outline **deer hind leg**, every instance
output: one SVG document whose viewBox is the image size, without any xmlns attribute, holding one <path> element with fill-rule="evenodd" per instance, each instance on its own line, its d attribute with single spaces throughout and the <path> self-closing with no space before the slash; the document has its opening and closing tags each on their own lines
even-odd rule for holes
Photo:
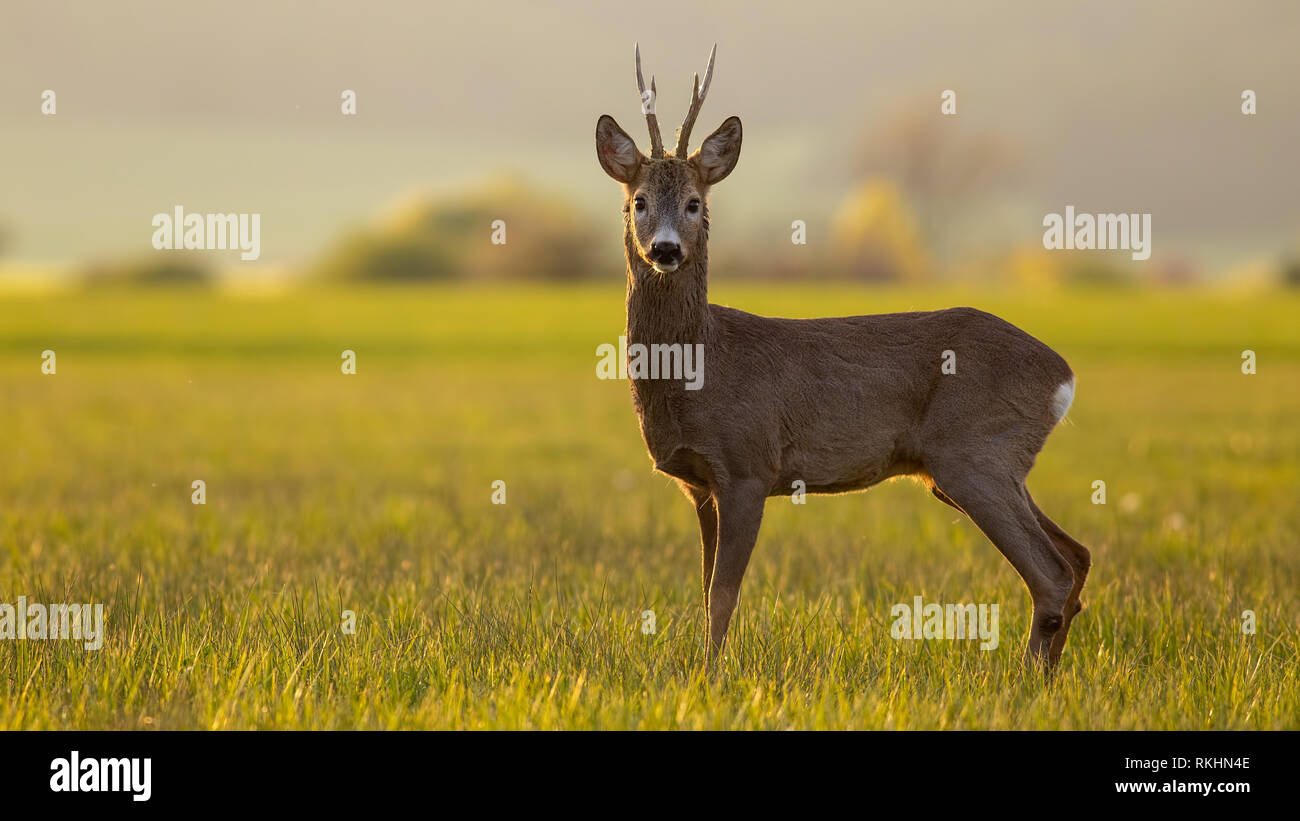
<svg viewBox="0 0 1300 821">
<path fill-rule="evenodd" d="M 718 532 L 716 556 L 709 592 L 709 618 L 710 658 L 715 659 L 720 654 L 738 598 L 740 586 L 755 544 L 763 515 L 767 485 L 755 481 L 719 489 L 714 497 L 717 510 Z"/>
<path fill-rule="evenodd" d="M 1052 540 L 1057 549 L 1070 565 L 1073 572 L 1074 580 L 1064 612 L 1062 627 L 1052 641 L 1051 656 L 1059 658 L 1063 650 L 1072 620 L 1082 609 L 1081 595 L 1091 564 L 1091 558 L 1089 550 L 1072 537 L 1042 512 L 1033 501 L 1026 488 L 1024 494 L 1026 500 L 1042 528 Z"/>
<path fill-rule="evenodd" d="M 682 483 L 682 489 L 694 504 L 699 523 L 701 534 L 702 564 L 702 580 L 703 600 L 706 611 L 709 607 L 709 594 L 713 573 L 718 541 L 718 522 L 717 507 L 711 494 L 705 489 Z"/>
<path fill-rule="evenodd" d="M 1054 640 L 1064 624 L 1066 608 L 1074 583 L 1073 570 L 1039 522 L 1022 490 L 1023 482 L 1004 468 L 979 469 L 973 463 L 952 461 L 945 464 L 929 466 L 931 475 L 945 497 L 965 512 L 1014 567 L 1028 588 L 1033 604 L 1033 616 L 1026 658 L 1029 663 L 1049 671 L 1060 656 L 1052 654 Z"/>
</svg>

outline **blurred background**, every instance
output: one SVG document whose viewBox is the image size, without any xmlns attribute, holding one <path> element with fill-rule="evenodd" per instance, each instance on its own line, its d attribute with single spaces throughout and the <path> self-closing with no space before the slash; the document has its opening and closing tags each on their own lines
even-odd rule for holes
<svg viewBox="0 0 1300 821">
<path fill-rule="evenodd" d="M 1300 405 L 1299 6 L 1280 2 L 655 2 L 91 2 L 3 2 L 0 15 L 0 600 L 105 602 L 105 650 L 78 653 L 62 642 L 0 642 L 0 728 L 877 728 L 1296 729 L 1299 652 Z M 658 114 L 670 140 L 714 42 L 718 66 L 694 143 L 733 113 L 745 121 L 739 168 L 712 192 L 710 299 L 760 314 L 801 317 L 975 306 L 1009 320 L 1059 351 L 1079 375 L 1077 400 L 1029 480 L 1038 503 L 1094 551 L 1084 620 L 1071 632 L 1068 671 L 1050 699 L 1018 671 L 1030 613 L 1021 583 L 973 525 L 910 483 L 889 483 L 853 500 L 771 501 L 732 633 L 733 677 L 716 688 L 697 677 L 705 644 L 697 518 L 647 456 L 624 381 L 597 379 L 598 349 L 625 332 L 621 193 L 595 160 L 594 123 L 607 112 L 646 147 L 633 70 L 634 41 L 659 88 Z M 890 607 L 917 594 L 932 602 L 1002 602 L 998 655 L 946 641 L 917 646 L 889 638 Z M 1044 251 L 1043 218 L 1070 205 L 1079 213 L 1150 213 L 1152 253 Z M 154 250 L 154 216 L 185 214 L 260 214 L 260 252 Z M 355 637 L 337 629 L 344 607 L 362 621 Z M 656 638 L 639 630 L 645 609 L 659 614 Z M 1245 610 L 1259 613 L 1258 638 L 1240 629 Z M 956 115 L 940 114 L 944 90 L 956 92 Z M 1256 93 L 1257 114 L 1241 113 L 1245 89 Z M 342 113 L 344 91 L 356 92 L 356 115 Z"/>
<path fill-rule="evenodd" d="M 669 138 L 687 106 L 691 77 L 718 43 L 717 69 L 695 143 L 731 113 L 744 118 L 746 139 L 738 171 L 713 194 L 714 279 L 838 279 L 903 283 L 955 280 L 1020 286 L 1065 281 L 1244 284 L 1300 283 L 1300 178 L 1295 161 L 1300 112 L 1294 40 L 1300 9 L 1287 3 L 934 3 L 750 2 L 619 4 L 568 2 L 522 4 L 228 2 L 183 10 L 163 0 L 130 0 L 111 4 L 7 3 L 0 32 L 0 280 L 11 285 L 121 281 L 251 284 L 325 280 L 622 280 L 619 191 L 594 161 L 593 130 L 598 115 L 610 112 L 644 146 L 647 140 L 633 81 L 632 45 L 640 41 L 646 73 L 657 76 L 661 125 Z M 1082 212 L 1151 212 L 1154 253 L 1144 263 L 1125 252 L 1044 252 L 1042 217 L 1070 205 Z M 262 256 L 244 263 L 233 253 L 155 252 L 150 219 L 179 205 L 188 212 L 261 213 Z M 956 91 L 956 116 L 940 116 L 940 94 Z M 491 222 L 506 220 L 507 245 L 490 244 Z M 342 91 L 356 91 L 356 115 L 341 114 Z M 1240 111 L 1245 88 L 1257 94 L 1257 115 Z M 41 94 L 53 89 L 58 113 L 42 114 Z M 793 221 L 806 224 L 806 245 L 791 244 Z"/>
</svg>

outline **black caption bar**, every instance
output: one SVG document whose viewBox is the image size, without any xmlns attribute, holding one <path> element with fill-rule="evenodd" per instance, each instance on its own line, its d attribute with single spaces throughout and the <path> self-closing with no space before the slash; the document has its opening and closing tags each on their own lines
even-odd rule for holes
<svg viewBox="0 0 1300 821">
<path fill-rule="evenodd" d="M 1190 800 L 1220 810 L 1287 798 L 1294 787 L 1294 733 L 1188 733 L 912 732 L 752 733 L 124 732 L 0 733 L 0 772 L 4 772 L 5 804 L 72 810 L 103 808 L 129 813 L 202 807 L 209 810 L 322 809 L 333 811 L 416 800 L 433 810 L 445 802 L 479 801 L 485 806 L 580 806 L 601 813 L 692 800 L 726 800 L 727 805 L 796 801 L 868 808 L 881 798 L 923 800 L 927 810 L 969 808 L 989 800 L 1021 806 L 1066 802 L 1071 806 L 1183 806 Z"/>
</svg>

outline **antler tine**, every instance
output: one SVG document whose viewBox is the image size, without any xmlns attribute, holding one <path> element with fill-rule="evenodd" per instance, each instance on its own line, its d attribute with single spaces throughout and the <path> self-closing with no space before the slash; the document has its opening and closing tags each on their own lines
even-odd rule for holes
<svg viewBox="0 0 1300 821">
<path fill-rule="evenodd" d="M 635 48 L 636 78 L 642 111 L 646 116 L 651 142 L 651 158 L 660 158 L 664 157 L 664 148 L 655 110 L 657 95 L 654 76 L 652 76 L 648 99 L 641 68 L 641 62 L 638 42 Z"/>
<path fill-rule="evenodd" d="M 703 85 L 700 94 L 701 103 L 707 94 L 711 82 L 716 54 L 716 43 L 711 50 L 709 60 L 707 66 Z"/>
<path fill-rule="evenodd" d="M 711 50 L 702 87 L 697 73 L 693 77 L 693 85 L 691 105 L 681 127 L 678 131 L 678 139 L 675 151 L 675 157 L 685 157 L 688 147 L 690 134 L 710 86 L 713 72 L 716 53 L 716 43 Z"/>
</svg>

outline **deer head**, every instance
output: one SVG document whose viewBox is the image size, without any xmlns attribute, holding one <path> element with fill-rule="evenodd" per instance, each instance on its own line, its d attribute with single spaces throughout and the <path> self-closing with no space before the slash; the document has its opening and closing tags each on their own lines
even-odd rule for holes
<svg viewBox="0 0 1300 821">
<path fill-rule="evenodd" d="M 638 45 L 635 54 L 637 83 L 650 134 L 651 148 L 649 155 L 642 153 L 631 138 L 610 115 L 600 116 L 596 129 L 596 145 L 599 162 L 608 175 L 623 185 L 625 222 L 630 260 L 633 254 L 660 275 L 671 274 L 687 263 L 705 259 L 708 229 L 707 196 L 710 187 L 729 175 L 738 161 L 742 138 L 741 120 L 732 115 L 691 154 L 687 155 L 690 134 L 711 83 L 716 47 L 711 52 L 702 87 L 698 74 L 694 76 L 691 105 L 678 133 L 675 151 L 665 153 L 655 112 L 656 92 L 653 75 L 648 92 L 643 79 Z"/>
</svg>

